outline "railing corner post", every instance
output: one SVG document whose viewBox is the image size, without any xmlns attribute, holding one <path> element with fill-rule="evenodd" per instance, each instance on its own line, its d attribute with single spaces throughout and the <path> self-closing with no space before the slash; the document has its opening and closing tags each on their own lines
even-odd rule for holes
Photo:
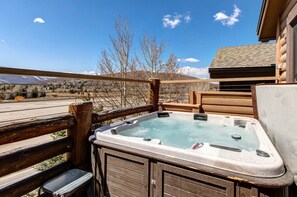
<svg viewBox="0 0 297 197">
<path fill-rule="evenodd" d="M 159 94 L 160 84 L 160 79 L 150 79 L 151 83 L 149 83 L 148 98 L 148 104 L 152 104 L 153 106 L 153 111 L 158 111 Z"/>
<path fill-rule="evenodd" d="M 72 151 L 70 155 L 70 160 L 75 167 L 80 168 L 86 170 L 90 170 L 91 165 L 91 161 L 90 157 L 91 153 L 91 147 L 89 141 L 88 143 L 88 139 L 91 133 L 92 119 L 92 109 L 93 105 L 92 102 L 84 102 L 80 103 L 75 103 L 70 105 L 69 108 L 69 113 L 71 113 L 74 117 L 75 121 L 74 122 L 74 127 L 68 130 L 68 135 L 72 138 L 73 146 Z"/>
</svg>

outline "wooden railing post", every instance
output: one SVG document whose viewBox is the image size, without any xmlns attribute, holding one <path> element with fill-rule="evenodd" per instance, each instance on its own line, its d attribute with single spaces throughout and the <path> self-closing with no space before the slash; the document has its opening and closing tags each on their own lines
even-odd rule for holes
<svg viewBox="0 0 297 197">
<path fill-rule="evenodd" d="M 191 90 L 190 89 L 188 96 L 188 103 L 191 104 L 196 104 L 196 96 L 195 91 Z"/>
<path fill-rule="evenodd" d="M 158 110 L 159 94 L 160 83 L 160 79 L 150 79 L 151 81 L 150 85 L 149 83 L 148 98 L 148 104 L 152 104 L 154 108 L 153 107 L 153 111 L 157 111 Z"/>
<path fill-rule="evenodd" d="M 84 103 L 79 103 L 71 104 L 69 107 L 69 112 L 73 115 L 75 119 L 74 124 L 75 122 L 74 127 L 68 130 L 68 135 L 72 137 L 73 143 L 73 147 L 72 151 L 70 155 L 70 160 L 74 165 L 76 167 L 81 169 L 90 170 L 91 161 L 90 157 L 91 153 L 91 146 L 89 142 L 88 141 L 88 137 L 89 137 L 91 133 L 92 117 L 92 102 L 82 102 Z"/>
</svg>

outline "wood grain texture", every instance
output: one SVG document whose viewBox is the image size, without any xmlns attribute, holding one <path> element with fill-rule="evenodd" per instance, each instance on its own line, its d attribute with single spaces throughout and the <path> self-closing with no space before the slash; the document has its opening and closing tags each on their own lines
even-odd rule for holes
<svg viewBox="0 0 297 197">
<path fill-rule="evenodd" d="M 252 86 L 251 93 L 252 91 L 252 96 L 253 110 L 253 114 L 255 119 L 258 119 L 259 117 L 258 112 L 257 101 L 256 97 L 257 99 L 256 94 L 256 86 Z"/>
<path fill-rule="evenodd" d="M 287 56 L 285 52 L 283 55 L 282 53 L 280 60 L 283 64 L 284 61 L 285 63 L 287 59 Z"/>
<path fill-rule="evenodd" d="M 287 61 L 286 76 L 286 81 L 287 83 L 291 83 L 295 82 L 295 67 L 294 69 L 295 63 L 296 53 L 294 43 L 295 35 L 293 26 L 296 25 L 297 13 L 297 0 L 290 0 L 292 1 L 288 4 L 286 9 L 289 10 L 290 10 L 287 17 L 286 21 L 287 35 L 287 51 L 286 56 L 287 58 L 286 63 Z"/>
<path fill-rule="evenodd" d="M 280 76 L 279 80 L 282 81 L 286 81 L 287 75 L 287 71 L 286 71 L 282 72 L 282 74 Z"/>
<path fill-rule="evenodd" d="M 252 107 L 252 102 L 250 98 L 242 99 L 243 98 L 238 99 L 234 99 L 218 98 L 203 98 L 202 101 L 203 104 L 213 105 L 217 105 L 234 106 L 243 106 Z"/>
<path fill-rule="evenodd" d="M 157 173 L 156 184 L 157 196 L 163 196 L 164 194 L 168 195 L 187 196 L 207 196 L 205 197 L 221 196 L 234 197 L 234 184 L 233 182 L 217 178 L 203 174 L 197 172 L 195 173 L 191 171 L 169 165 L 162 163 L 158 163 L 157 168 L 158 172 Z"/>
<path fill-rule="evenodd" d="M 170 164 L 176 166 L 180 166 L 184 168 L 190 169 L 194 171 L 199 171 L 214 176 L 219 177 L 230 180 L 238 181 L 242 183 L 246 183 L 253 186 L 257 187 L 270 188 L 279 188 L 288 186 L 293 183 L 293 177 L 291 172 L 288 168 L 285 174 L 279 177 L 273 178 L 260 178 L 248 176 L 232 172 L 225 171 L 225 170 L 195 163 L 179 159 L 180 158 L 173 158 L 164 156 L 157 153 L 150 152 L 136 149 L 137 148 L 128 147 L 119 145 L 115 145 L 111 143 L 105 142 L 96 139 L 95 144 L 101 147 L 105 147 L 105 149 L 110 149 L 114 151 L 122 152 L 129 155 L 129 154 L 136 155 L 139 157 L 147 158 L 152 161 L 156 161 L 165 163 Z"/>
<path fill-rule="evenodd" d="M 208 79 L 202 79 L 184 80 L 173 80 L 165 81 L 167 80 L 161 81 L 161 84 L 169 84 L 186 83 L 193 83 L 210 82 L 228 82 L 245 81 L 262 81 L 273 80 L 277 80 L 277 77 L 245 77 L 241 78 L 226 78 Z"/>
<path fill-rule="evenodd" d="M 147 80 L 143 80 L 124 78 L 110 77 L 106 76 L 94 75 L 76 74 L 72 73 L 66 73 L 58 72 L 46 71 L 38 70 L 22 69 L 14 68 L 0 67 L 0 74 L 5 74 L 20 75 L 37 76 L 56 77 L 66 78 L 81 79 L 97 80 L 114 81 L 123 81 L 130 82 L 147 83 L 151 83 L 151 81 Z"/>
<path fill-rule="evenodd" d="M 279 42 L 280 42 L 281 47 L 282 46 L 286 45 L 286 37 L 282 37 Z M 285 34 L 286 34 L 286 33 L 285 32 Z"/>
<path fill-rule="evenodd" d="M 287 67 L 287 66 L 286 62 L 285 62 L 281 64 L 281 70 L 282 72 L 286 71 Z"/>
<path fill-rule="evenodd" d="M 287 19 L 287 18 L 290 12 L 293 8 L 297 2 L 296 0 L 287 0 L 285 5 L 284 6 L 285 9 L 284 10 L 281 14 L 281 15 L 280 19 L 281 23 L 285 23 L 286 25 Z"/>
<path fill-rule="evenodd" d="M 61 154 L 72 151 L 71 150 L 72 144 L 72 140 L 69 138 L 65 138 L 61 139 L 50 142 L 40 145 L 23 149 L 8 153 L 4 154 L 0 156 L 0 176 L 4 176 L 11 173 L 15 172 L 33 165 Z"/>
<path fill-rule="evenodd" d="M 213 96 L 219 95 L 220 96 L 233 96 L 231 97 L 238 96 L 242 96 L 246 97 L 251 96 L 251 93 L 249 92 L 228 92 L 212 91 L 195 91 L 197 95 L 197 93 L 199 93 L 203 95 L 204 96 L 210 95 Z"/>
<path fill-rule="evenodd" d="M 252 101 L 251 94 L 250 92 L 216 92 L 218 91 L 210 92 L 212 91 L 207 92 L 193 91 L 189 95 L 193 97 L 188 99 L 193 103 L 200 103 L 200 107 L 199 112 L 202 113 L 213 114 L 236 115 L 240 115 L 250 117 L 254 116 L 253 115 Z M 178 110 L 172 106 L 171 105 L 171 110 Z M 190 110 L 183 110 L 186 112 L 190 112 Z"/>
<path fill-rule="evenodd" d="M 74 126 L 74 118 L 72 115 L 68 114 L 69 115 L 66 115 L 50 117 L 47 119 L 41 119 L 32 121 L 28 121 L 17 124 L 5 125 L 7 126 L 0 127 L 0 145 L 1 145 L 14 142 L 31 138 L 36 137 L 43 135 L 70 128 Z"/>
<path fill-rule="evenodd" d="M 242 114 L 230 113 L 226 113 L 228 114 L 221 112 L 207 112 L 206 114 L 223 115 L 228 116 L 238 116 L 245 117 L 254 118 L 254 115 Z"/>
<path fill-rule="evenodd" d="M 244 114 L 253 115 L 253 108 L 249 107 L 230 106 L 229 106 L 211 105 L 202 105 L 202 107 L 205 113 L 210 112 L 217 112 L 229 114 L 228 113 L 240 114 Z"/>
<path fill-rule="evenodd" d="M 110 196 L 144 196 L 144 197 L 149 195 L 149 164 L 148 159 L 128 154 L 115 151 L 108 149 L 102 148 L 102 155 L 103 153 L 102 159 L 104 175 L 106 185 L 105 190 L 105 194 L 110 194 Z"/>
<path fill-rule="evenodd" d="M 173 111 L 188 112 L 199 113 L 200 109 L 200 106 L 199 105 L 191 104 L 175 103 L 161 103 L 160 106 L 162 109 L 163 110 L 169 111 Z"/>
<path fill-rule="evenodd" d="M 132 107 L 122 108 L 114 110 L 109 110 L 97 113 L 93 113 L 92 116 L 92 123 L 100 123 L 109 120 L 134 114 L 143 112 L 152 111 L 154 108 L 154 106 L 150 104 L 148 105 L 138 106 Z"/>
<path fill-rule="evenodd" d="M 73 104 L 69 106 L 69 113 L 70 113 L 74 116 L 75 122 L 75 123 L 74 127 L 73 127 L 68 130 L 68 134 L 73 140 L 73 148 L 70 157 L 70 159 L 74 166 L 85 170 L 90 170 L 91 168 L 91 159 L 90 155 L 91 151 L 91 145 L 88 140 L 89 136 L 91 135 L 92 117 L 92 102 L 82 102 L 84 103 L 79 103 Z"/>
<path fill-rule="evenodd" d="M 281 45 L 280 52 L 281 56 L 282 55 L 286 53 L 287 52 L 286 48 L 287 50 L 287 47 L 285 43 L 282 47 Z"/>
<path fill-rule="evenodd" d="M 196 96 L 195 91 L 189 91 L 188 98 L 188 103 L 191 104 L 196 104 L 196 100 L 197 100 Z"/>
<path fill-rule="evenodd" d="M 236 185 L 236 197 L 286 197 L 288 192 L 287 193 L 287 188 L 272 189 L 262 188 L 257 188 L 246 184 L 242 184 L 240 183 Z"/>
<path fill-rule="evenodd" d="M 151 79 L 151 83 L 149 84 L 148 95 L 148 104 L 152 104 L 153 106 L 153 111 L 157 111 L 158 110 L 159 96 L 160 83 L 160 79 Z"/>
<path fill-rule="evenodd" d="M 0 196 L 3 197 L 21 196 L 39 187 L 44 183 L 49 180 L 62 173 L 69 169 L 72 165 L 68 162 L 64 162 L 64 163 L 59 164 L 51 168 L 34 175 L 24 179 L 0 189 Z"/>
</svg>

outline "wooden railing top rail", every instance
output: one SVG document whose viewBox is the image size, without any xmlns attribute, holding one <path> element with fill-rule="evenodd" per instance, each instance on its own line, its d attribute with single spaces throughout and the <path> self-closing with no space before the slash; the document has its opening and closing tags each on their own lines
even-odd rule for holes
<svg viewBox="0 0 297 197">
<path fill-rule="evenodd" d="M 4 67 L 0 67 L 0 74 L 6 74 L 19 75 L 36 76 L 55 77 L 67 78 L 80 79 L 97 80 L 116 81 L 134 82 L 143 83 L 151 83 L 151 81 L 149 80 L 132 79 L 128 78 L 110 77 L 109 76 L 93 75 L 80 74 L 70 73 L 58 72 L 50 71 L 35 70 L 27 69 L 12 68 Z"/>
<path fill-rule="evenodd" d="M 200 79 L 182 80 L 161 80 L 161 84 L 170 84 L 187 83 L 201 83 L 206 82 L 204 83 L 213 82 L 229 82 L 246 81 L 263 81 L 274 80 L 278 80 L 278 77 L 272 76 L 270 77 L 253 77 L 235 78 L 226 78 L 208 79 Z"/>
<path fill-rule="evenodd" d="M 72 115 L 68 114 L 66 115 L 56 116 L 48 119 L 32 120 L 25 122 L 0 127 L 0 145 L 1 145 L 31 138 L 36 137 L 54 132 L 60 130 L 72 128 L 74 125 L 74 118 Z"/>
<path fill-rule="evenodd" d="M 190 91 L 193 92 L 197 92 L 198 94 L 211 95 L 230 95 L 234 96 L 238 95 L 242 96 L 243 95 L 250 96 L 252 95 L 251 92 L 233 92 L 217 91 Z"/>
</svg>

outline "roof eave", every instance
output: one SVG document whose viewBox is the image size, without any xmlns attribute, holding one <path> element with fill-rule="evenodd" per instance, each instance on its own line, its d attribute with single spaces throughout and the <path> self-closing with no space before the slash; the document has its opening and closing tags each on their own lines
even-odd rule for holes
<svg viewBox="0 0 297 197">
<path fill-rule="evenodd" d="M 276 38 L 276 34 L 278 19 L 280 13 L 283 6 L 282 5 L 284 1 L 276 0 L 263 0 L 260 14 L 257 29 L 257 33 L 259 41 L 266 42 L 270 40 L 275 40 Z"/>
<path fill-rule="evenodd" d="M 262 24 L 264 12 L 264 9 L 267 3 L 267 0 L 263 0 L 262 3 L 261 9 L 258 21 L 257 28 L 257 35 L 261 34 L 260 33 L 260 28 Z"/>
</svg>

